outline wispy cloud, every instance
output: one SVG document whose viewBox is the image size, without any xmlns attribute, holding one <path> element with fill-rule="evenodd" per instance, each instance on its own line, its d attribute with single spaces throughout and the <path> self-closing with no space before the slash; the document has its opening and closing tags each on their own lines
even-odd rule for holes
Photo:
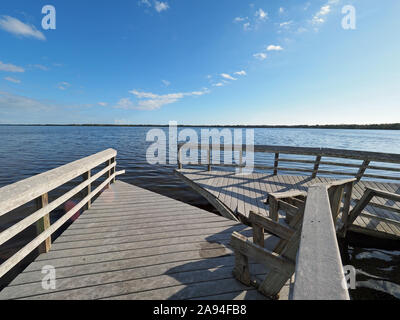
<svg viewBox="0 0 400 320">
<path fill-rule="evenodd" d="M 259 60 L 261 61 L 266 59 L 267 58 L 267 54 L 266 54 L 262 52 L 254 54 L 253 53 L 253 57 L 254 57 Z"/>
<path fill-rule="evenodd" d="M 61 90 L 65 90 L 69 88 L 70 86 L 71 88 L 71 84 L 67 82 L 61 82 L 56 86 Z"/>
<path fill-rule="evenodd" d="M 11 64 L 6 64 L 1 61 L 0 62 L 0 71 L 14 72 L 25 72 L 25 69 L 21 67 Z"/>
<path fill-rule="evenodd" d="M 114 108 L 126 109 L 139 110 L 155 110 L 159 109 L 164 106 L 170 104 L 177 102 L 185 97 L 190 96 L 200 96 L 209 93 L 208 89 L 204 88 L 204 90 L 181 93 L 173 93 L 160 95 L 149 92 L 134 90 L 128 91 L 133 95 L 139 100 L 135 103 L 129 98 L 123 98 L 118 101 Z"/>
<path fill-rule="evenodd" d="M 222 78 L 229 80 L 237 80 L 237 79 L 226 73 L 221 73 L 223 74 L 220 74 Z"/>
<path fill-rule="evenodd" d="M 5 77 L 4 80 L 15 83 L 20 83 L 22 82 L 18 79 L 11 77 Z"/>
<path fill-rule="evenodd" d="M 233 74 L 235 74 L 240 76 L 244 76 L 247 75 L 246 71 L 242 70 L 240 71 L 238 71 Z"/>
<path fill-rule="evenodd" d="M 2 29 L 17 36 L 33 38 L 40 40 L 46 40 L 46 38 L 43 33 L 36 29 L 36 27 L 32 25 L 24 23 L 21 21 L 13 17 L 7 16 L 2 16 L 0 19 L 0 29 Z"/>
<path fill-rule="evenodd" d="M 279 8 L 279 13 L 282 14 L 285 12 L 285 9 L 282 7 Z"/>
<path fill-rule="evenodd" d="M 224 86 L 224 83 L 223 82 L 219 82 L 214 84 L 212 85 L 216 87 L 220 87 Z"/>
<path fill-rule="evenodd" d="M 98 106 L 99 105 L 104 107 L 108 105 L 108 103 L 104 102 L 98 102 Z"/>
<path fill-rule="evenodd" d="M 157 12 L 161 12 L 167 10 L 169 7 L 168 3 L 166 2 L 155 1 L 154 7 Z"/>
<path fill-rule="evenodd" d="M 311 21 L 311 23 L 315 25 L 324 23 L 326 20 L 325 16 L 331 11 L 331 8 L 329 4 L 322 6 L 318 12 L 314 15 Z"/>
<path fill-rule="evenodd" d="M 268 19 L 268 15 L 267 12 L 266 12 L 262 9 L 261 8 L 257 10 L 255 14 L 256 18 L 260 20 L 264 20 Z"/>
<path fill-rule="evenodd" d="M 282 51 L 283 49 L 281 46 L 277 45 L 270 45 L 267 47 L 267 51 Z"/>
<path fill-rule="evenodd" d="M 161 80 L 162 82 L 166 87 L 170 86 L 171 82 L 166 80 Z"/>
</svg>

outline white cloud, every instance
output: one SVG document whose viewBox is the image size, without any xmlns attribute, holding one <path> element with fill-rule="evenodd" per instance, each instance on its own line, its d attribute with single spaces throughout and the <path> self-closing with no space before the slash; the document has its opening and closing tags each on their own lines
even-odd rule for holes
<svg viewBox="0 0 400 320">
<path fill-rule="evenodd" d="M 293 25 L 293 21 L 291 20 L 289 21 L 283 22 L 278 25 L 282 28 L 288 28 L 292 23 Z"/>
<path fill-rule="evenodd" d="M 243 29 L 246 30 L 250 30 L 250 22 L 245 23 L 243 25 Z"/>
<path fill-rule="evenodd" d="M 225 85 L 224 84 L 223 82 L 221 82 L 213 84 L 213 86 L 217 87 L 221 87 Z"/>
<path fill-rule="evenodd" d="M 220 74 L 222 78 L 230 80 L 237 80 L 237 79 L 232 77 L 231 75 L 225 73 L 221 73 L 223 74 Z"/>
<path fill-rule="evenodd" d="M 108 105 L 108 103 L 104 102 L 98 102 L 98 106 L 99 105 L 104 107 Z"/>
<path fill-rule="evenodd" d="M 68 89 L 71 85 L 70 83 L 66 82 L 60 82 L 57 86 L 60 90 L 64 90 Z"/>
<path fill-rule="evenodd" d="M 6 64 L 0 61 L 0 71 L 15 72 L 25 72 L 24 68 L 17 66 L 16 66 L 12 64 Z"/>
<path fill-rule="evenodd" d="M 166 80 L 161 80 L 163 84 L 167 87 L 172 83 Z"/>
<path fill-rule="evenodd" d="M 163 2 L 155 1 L 154 7 L 157 12 L 161 12 L 168 9 L 169 7 L 168 3 L 167 2 Z"/>
<path fill-rule="evenodd" d="M 266 59 L 267 57 L 268 56 L 264 53 L 255 53 L 257 54 L 253 54 L 253 55 L 256 59 L 261 60 L 261 61 Z"/>
<path fill-rule="evenodd" d="M 244 76 L 248 74 L 243 70 L 240 71 L 238 71 L 233 74 L 235 74 L 240 76 Z"/>
<path fill-rule="evenodd" d="M 11 77 L 5 77 L 4 79 L 10 82 L 16 83 L 20 83 L 22 82 L 18 79 Z"/>
<path fill-rule="evenodd" d="M 285 12 L 285 9 L 282 7 L 279 8 L 279 13 L 281 14 Z"/>
<path fill-rule="evenodd" d="M 139 3 L 140 4 L 141 4 L 145 5 L 149 7 L 151 6 L 151 2 L 150 4 L 149 0 L 140 0 Z"/>
<path fill-rule="evenodd" d="M 236 17 L 234 20 L 234 22 L 240 22 L 244 21 L 248 19 L 248 17 Z"/>
<path fill-rule="evenodd" d="M 325 17 L 331 10 L 330 6 L 329 4 L 321 7 L 319 11 L 314 15 L 311 21 L 311 23 L 315 25 L 317 24 L 321 24 L 325 22 Z"/>
<path fill-rule="evenodd" d="M 0 28 L 15 35 L 25 37 L 29 37 L 41 40 L 46 40 L 46 38 L 43 34 L 43 33 L 39 31 L 32 25 L 26 24 L 15 18 L 8 16 L 2 16 L 0 19 Z"/>
<path fill-rule="evenodd" d="M 272 45 L 270 45 L 267 47 L 267 51 L 281 51 L 284 49 L 280 46 Z"/>
<path fill-rule="evenodd" d="M 145 110 L 154 110 L 159 109 L 165 105 L 171 104 L 176 102 L 182 99 L 187 96 L 200 96 L 209 93 L 209 89 L 205 88 L 200 91 L 195 91 L 183 93 L 173 93 L 161 95 L 148 92 L 146 92 L 135 90 L 128 91 L 133 95 L 139 100 L 136 104 L 129 98 L 123 98 L 118 101 L 114 108 L 128 109 Z"/>
<path fill-rule="evenodd" d="M 260 20 L 266 20 L 268 18 L 268 14 L 262 9 L 260 7 L 260 9 L 256 11 L 255 16 Z"/>
</svg>

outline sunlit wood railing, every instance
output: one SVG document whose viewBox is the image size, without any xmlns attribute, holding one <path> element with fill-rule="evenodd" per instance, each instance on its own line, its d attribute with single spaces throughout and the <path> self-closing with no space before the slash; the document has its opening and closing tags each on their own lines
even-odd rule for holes
<svg viewBox="0 0 400 320">
<path fill-rule="evenodd" d="M 293 292 L 293 300 L 349 300 L 349 295 L 345 279 L 335 228 L 335 208 L 332 208 L 328 189 L 333 185 L 319 184 L 308 188 L 308 193 L 305 207 L 299 247 L 296 262 L 295 280 Z M 345 184 L 353 182 L 350 181 Z"/>
<path fill-rule="evenodd" d="M 400 180 L 400 176 L 396 176 L 384 173 L 380 174 L 366 174 L 366 169 L 371 169 L 380 172 L 400 172 L 400 167 L 392 166 L 374 165 L 370 163 L 374 162 L 396 164 L 400 164 L 400 154 L 385 153 L 361 151 L 337 149 L 279 146 L 256 145 L 252 146 L 254 153 L 269 153 L 273 154 L 273 165 L 262 165 L 254 164 L 253 169 L 271 170 L 275 176 L 282 171 L 309 173 L 312 178 L 322 175 L 341 175 L 354 177 L 358 180 L 365 178 L 383 179 L 392 180 Z M 186 152 L 190 149 L 207 150 L 207 165 L 209 171 L 214 167 L 245 167 L 245 163 L 243 163 L 243 154 L 246 150 L 246 145 L 230 145 L 228 149 L 232 152 L 239 152 L 239 161 L 235 164 L 213 163 L 212 154 L 215 151 L 220 151 L 224 145 L 182 143 L 178 145 L 178 166 L 181 170 L 183 166 L 182 157 L 182 152 Z M 356 172 L 348 172 L 341 170 L 336 171 L 320 169 L 321 165 L 335 166 L 341 169 L 355 168 Z M 302 168 L 281 166 L 286 163 L 309 164 L 310 168 Z M 326 160 L 323 158 L 331 158 L 353 160 L 358 160 L 360 163 L 341 162 Z M 283 155 L 314 156 L 314 159 L 295 159 L 286 157 Z M 205 164 L 189 163 L 191 165 L 203 165 Z"/>
<path fill-rule="evenodd" d="M 0 265 L 0 277 L 2 277 L 23 259 L 38 247 L 40 253 L 49 252 L 51 245 L 51 235 L 57 230 L 82 208 L 86 209 L 90 208 L 92 199 L 105 188 L 115 181 L 115 177 L 120 174 L 124 173 L 124 171 L 116 172 L 116 161 L 117 151 L 113 149 L 108 149 L 101 152 L 18 182 L 4 187 L 0 189 L 0 217 L 15 209 L 31 201 L 35 201 L 37 210 L 23 219 L 0 233 L 0 246 L 11 239 L 36 222 L 37 236 L 13 255 Z M 54 223 L 50 225 L 50 212 L 70 199 L 83 190 L 84 198 Z M 49 203 L 47 193 L 80 176 L 83 176 L 83 182 L 53 201 Z M 92 183 L 105 175 L 105 179 L 100 185 L 91 191 Z M 105 163 L 106 167 L 95 174 L 91 175 L 92 170 Z"/>
</svg>

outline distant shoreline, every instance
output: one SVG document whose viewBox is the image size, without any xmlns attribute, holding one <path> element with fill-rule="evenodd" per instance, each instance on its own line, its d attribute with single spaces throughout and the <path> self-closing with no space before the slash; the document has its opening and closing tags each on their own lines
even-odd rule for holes
<svg viewBox="0 0 400 320">
<path fill-rule="evenodd" d="M 317 129 L 363 129 L 394 130 L 400 130 L 400 123 L 393 123 L 389 124 L 368 124 L 364 125 L 356 124 L 348 124 L 326 125 L 178 125 L 178 127 L 191 127 L 214 128 L 290 128 Z M 168 127 L 168 124 L 162 124 L 158 125 L 152 124 L 86 124 L 0 124 L 0 126 L 43 126 L 72 127 L 70 126 L 79 127 Z"/>
</svg>

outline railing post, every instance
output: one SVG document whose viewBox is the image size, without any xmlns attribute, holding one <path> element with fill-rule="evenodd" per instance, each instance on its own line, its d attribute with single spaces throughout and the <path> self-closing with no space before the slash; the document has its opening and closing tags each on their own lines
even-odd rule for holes
<svg viewBox="0 0 400 320">
<path fill-rule="evenodd" d="M 112 169 L 112 173 L 113 175 L 116 171 L 116 167 L 115 165 Z M 113 179 L 112 178 L 112 183 L 115 183 L 116 179 L 115 175 Z M 116 161 L 116 157 L 113 157 L 113 159 L 112 163 L 115 163 Z"/>
<path fill-rule="evenodd" d="M 316 178 L 316 177 L 318 173 L 320 163 L 321 159 L 321 157 L 319 154 L 316 158 L 314 165 L 312 176 L 312 179 Z"/>
<path fill-rule="evenodd" d="M 91 184 L 89 184 L 83 191 L 83 197 L 85 197 L 91 193 Z M 91 170 L 88 171 L 88 172 L 83 175 L 83 180 L 87 180 L 91 178 Z M 85 204 L 84 210 L 86 210 L 90 209 L 91 205 L 91 199 L 89 199 L 89 200 L 86 205 Z"/>
<path fill-rule="evenodd" d="M 50 227 L 50 219 L 49 214 L 46 214 L 46 215 L 37 221 L 36 224 L 37 235 L 39 235 L 43 232 L 48 228 Z M 48 205 L 48 194 L 46 193 L 40 197 L 35 200 L 36 204 L 36 209 L 38 210 Z M 48 253 L 51 247 L 51 236 L 38 246 L 38 249 L 39 253 Z"/>
<path fill-rule="evenodd" d="M 182 169 L 181 156 L 181 146 L 178 146 L 178 161 L 177 159 L 178 163 L 178 169 Z"/>
<path fill-rule="evenodd" d="M 208 171 L 211 171 L 211 151 L 209 147 L 207 150 L 208 167 Z"/>
<path fill-rule="evenodd" d="M 243 173 L 242 172 L 243 167 L 242 169 L 243 161 L 243 148 L 241 145 L 241 149 L 239 155 L 239 163 L 240 167 L 239 169 L 239 173 Z"/>
<path fill-rule="evenodd" d="M 356 176 L 358 182 L 361 179 L 367 168 L 370 162 L 369 160 L 364 160 Z"/>
<path fill-rule="evenodd" d="M 274 170 L 273 175 L 277 175 L 278 171 L 279 159 L 279 153 L 275 153 L 274 166 Z"/>
</svg>

